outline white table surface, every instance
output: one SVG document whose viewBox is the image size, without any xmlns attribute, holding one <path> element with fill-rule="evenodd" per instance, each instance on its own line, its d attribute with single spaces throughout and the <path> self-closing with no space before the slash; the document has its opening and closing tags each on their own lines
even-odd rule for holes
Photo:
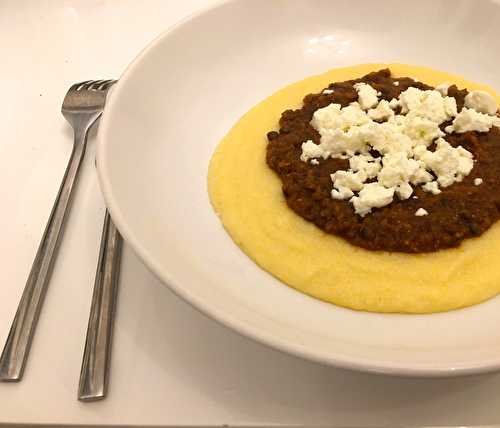
<svg viewBox="0 0 500 428">
<path fill-rule="evenodd" d="M 208 319 L 179 299 L 150 274 L 128 247 L 124 248 L 109 395 L 105 401 L 84 404 L 75 400 L 104 209 L 93 164 L 95 139 L 91 138 L 74 203 L 34 341 L 24 380 L 18 384 L 0 384 L 0 423 L 175 425 L 211 425 L 330 424 L 341 426 L 479 424 L 500 423 L 500 374 L 448 379 L 414 379 L 385 377 L 344 371 L 297 359 L 259 345 Z M 0 77 L 3 82 L 0 93 L 0 226 L 3 234 L 0 240 L 0 347 L 4 342 L 71 149 L 71 132 L 59 112 L 62 99 L 70 83 L 93 78 L 117 77 L 140 49 L 162 30 L 213 0 L 0 0 Z"/>
</svg>

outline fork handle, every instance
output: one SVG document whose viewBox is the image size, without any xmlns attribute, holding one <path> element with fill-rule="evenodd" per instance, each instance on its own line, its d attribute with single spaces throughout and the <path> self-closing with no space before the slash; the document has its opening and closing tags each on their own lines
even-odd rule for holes
<svg viewBox="0 0 500 428">
<path fill-rule="evenodd" d="M 21 380 L 38 320 L 56 255 L 59 245 L 66 216 L 71 200 L 72 193 L 76 180 L 79 168 L 85 152 L 88 127 L 79 131 L 75 130 L 73 150 L 46 227 L 32 266 L 14 319 L 9 332 L 0 360 L 0 381 L 17 381 Z"/>
<path fill-rule="evenodd" d="M 101 244 L 95 281 L 84 352 L 81 369 L 78 393 L 78 399 L 82 401 L 94 401 L 102 399 L 106 396 L 109 374 L 109 368 L 114 316 L 115 312 L 121 256 L 122 238 L 112 221 L 108 211 L 106 211 L 102 235 Z"/>
</svg>

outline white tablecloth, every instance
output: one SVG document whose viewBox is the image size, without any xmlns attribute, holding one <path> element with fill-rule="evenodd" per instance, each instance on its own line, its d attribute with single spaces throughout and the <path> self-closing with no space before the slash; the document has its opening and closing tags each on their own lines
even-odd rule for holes
<svg viewBox="0 0 500 428">
<path fill-rule="evenodd" d="M 41 317 L 24 380 L 18 384 L 0 384 L 0 423 L 122 424 L 151 425 L 209 425 L 330 424 L 341 426 L 472 424 L 500 423 L 500 374 L 440 380 L 393 378 L 344 371 L 297 359 L 259 345 L 206 318 L 174 295 L 149 273 L 126 245 L 124 250 L 109 395 L 105 401 L 85 404 L 75 400 L 104 209 L 94 168 L 94 141 L 92 137 L 79 181 L 75 200 Z M 77 80 L 117 77 L 143 46 L 164 29 L 190 13 L 209 4 L 212 0 L 30 0 L 1 0 L 0 5 L 0 98 L 0 223 L 2 234 L 0 241 L 0 347 L 6 336 L 71 150 L 72 133 L 59 112 L 66 89 Z"/>
</svg>

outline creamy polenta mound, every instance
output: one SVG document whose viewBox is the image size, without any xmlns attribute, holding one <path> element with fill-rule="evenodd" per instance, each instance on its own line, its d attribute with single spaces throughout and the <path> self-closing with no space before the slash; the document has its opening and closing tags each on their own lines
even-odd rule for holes
<svg viewBox="0 0 500 428">
<path fill-rule="evenodd" d="M 500 270 L 493 261 L 500 256 L 500 224 L 496 223 L 480 237 L 465 240 L 459 247 L 428 253 L 413 254 L 367 250 L 353 245 L 341 238 L 324 232 L 292 211 L 286 204 L 278 177 L 266 164 L 267 131 L 278 128 L 279 117 L 284 110 L 300 107 L 305 94 L 319 92 L 330 83 L 357 78 L 382 68 L 390 68 L 393 77 L 411 77 L 433 86 L 446 82 L 470 89 L 482 89 L 493 95 L 498 103 L 500 99 L 490 87 L 468 81 L 461 77 L 424 67 L 399 64 L 367 64 L 345 68 L 335 69 L 290 85 L 272 95 L 246 113 L 219 144 L 211 160 L 208 173 L 208 188 L 211 201 L 224 226 L 236 244 L 263 269 L 293 288 L 321 300 L 352 309 L 377 312 L 416 313 L 431 313 L 461 308 L 479 303 L 500 293 Z"/>
</svg>

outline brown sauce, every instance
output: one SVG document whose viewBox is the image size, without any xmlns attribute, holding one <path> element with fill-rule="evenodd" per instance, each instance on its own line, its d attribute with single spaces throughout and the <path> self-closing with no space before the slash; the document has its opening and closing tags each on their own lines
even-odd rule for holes
<svg viewBox="0 0 500 428">
<path fill-rule="evenodd" d="M 311 165 L 300 160 L 302 142 L 310 139 L 319 145 L 320 135 L 309 123 L 315 111 L 335 102 L 345 106 L 359 98 L 353 84 L 360 82 L 366 82 L 382 93 L 381 98 L 389 101 L 411 86 L 421 89 L 433 88 L 409 78 L 392 78 L 387 68 L 367 75 L 360 79 L 330 84 L 328 88 L 335 90 L 333 94 L 309 94 L 304 98 L 303 107 L 298 110 L 287 110 L 281 115 L 279 132 L 268 132 L 267 163 L 280 177 L 284 196 L 289 207 L 302 217 L 328 233 L 339 236 L 358 246 L 371 250 L 381 250 L 414 253 L 429 252 L 458 246 L 464 239 L 479 236 L 500 218 L 500 128 L 494 127 L 487 133 L 468 132 L 448 135 L 444 138 L 454 147 L 461 145 L 474 155 L 475 162 L 473 170 L 463 181 L 442 189 L 442 193 L 435 195 L 425 192 L 418 185 L 413 188 L 418 199 L 398 200 L 363 217 L 356 215 L 352 206 L 347 200 L 335 200 L 331 198 L 332 182 L 330 176 L 334 171 L 349 169 L 348 161 L 340 159 L 319 159 L 319 165 Z M 451 86 L 447 95 L 456 98 L 458 111 L 462 109 L 467 90 L 458 90 L 456 86 Z M 415 216 L 415 211 L 420 208 L 427 210 L 429 215 L 422 217 Z M 484 182 L 480 186 L 473 185 L 476 177 L 482 178 Z"/>
</svg>

